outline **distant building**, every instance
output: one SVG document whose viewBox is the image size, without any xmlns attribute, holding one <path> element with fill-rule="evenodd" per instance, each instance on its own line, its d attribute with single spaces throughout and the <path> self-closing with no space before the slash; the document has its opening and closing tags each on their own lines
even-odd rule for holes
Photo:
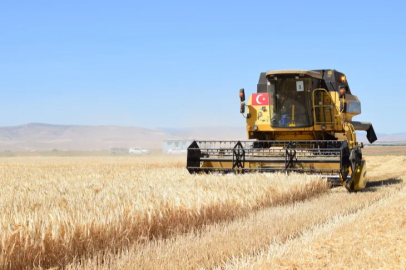
<svg viewBox="0 0 406 270">
<path fill-rule="evenodd" d="M 171 139 L 169 140 L 163 140 L 162 145 L 162 153 L 167 153 L 169 149 L 175 148 L 179 148 L 183 150 L 185 150 L 191 145 L 194 140 L 195 139 Z"/>
</svg>

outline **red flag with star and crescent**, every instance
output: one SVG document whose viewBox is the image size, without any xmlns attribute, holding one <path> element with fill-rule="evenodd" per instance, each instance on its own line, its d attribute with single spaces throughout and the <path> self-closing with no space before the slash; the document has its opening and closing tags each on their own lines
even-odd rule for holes
<svg viewBox="0 0 406 270">
<path fill-rule="evenodd" d="M 272 99 L 271 98 L 271 103 L 269 103 L 268 93 L 255 93 L 253 94 L 252 95 L 252 105 L 262 106 L 265 105 L 273 105 Z"/>
</svg>

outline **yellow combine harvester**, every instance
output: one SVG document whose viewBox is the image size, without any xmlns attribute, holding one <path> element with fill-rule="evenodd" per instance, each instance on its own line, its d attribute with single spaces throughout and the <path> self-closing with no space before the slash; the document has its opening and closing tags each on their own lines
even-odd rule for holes
<svg viewBox="0 0 406 270">
<path fill-rule="evenodd" d="M 330 179 L 339 179 L 344 186 L 350 191 L 356 191 L 365 188 L 367 182 L 366 173 L 366 163 L 362 156 L 361 149 L 364 145 L 357 143 L 355 130 L 362 130 L 367 131 L 367 139 L 371 143 L 377 140 L 374 130 L 371 123 L 351 121 L 353 117 L 361 113 L 361 104 L 357 97 L 352 94 L 345 75 L 335 70 L 283 70 L 261 73 L 257 87 L 257 93 L 250 95 L 246 105 L 244 89 L 240 89 L 240 111 L 246 119 L 248 141 L 195 141 L 189 146 L 187 156 L 187 168 L 190 173 L 208 172 L 231 173 L 262 172 L 299 172 L 324 175 Z M 245 116 L 245 107 L 248 111 Z"/>
</svg>

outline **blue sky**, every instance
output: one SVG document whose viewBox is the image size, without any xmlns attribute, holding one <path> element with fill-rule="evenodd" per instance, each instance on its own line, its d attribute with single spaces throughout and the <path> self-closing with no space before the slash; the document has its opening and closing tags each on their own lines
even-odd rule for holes
<svg viewBox="0 0 406 270">
<path fill-rule="evenodd" d="M 260 71 L 283 69 L 312 69 L 333 68 L 346 73 L 352 91 L 362 102 L 362 115 L 353 120 L 373 122 L 377 133 L 390 133 L 405 132 L 406 70 L 406 1 L 261 1 L 79 1 L 3 1 L 0 5 L 0 111 L 0 127 L 34 122 L 57 124 L 114 125 L 148 127 L 245 126 L 245 121 L 239 113 L 238 89 L 244 87 L 247 94 L 255 91 Z"/>
</svg>

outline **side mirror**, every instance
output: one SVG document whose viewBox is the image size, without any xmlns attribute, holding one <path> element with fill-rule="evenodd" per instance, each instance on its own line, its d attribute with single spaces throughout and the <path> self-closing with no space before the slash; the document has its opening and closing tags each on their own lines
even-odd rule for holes
<svg viewBox="0 0 406 270">
<path fill-rule="evenodd" d="M 240 88 L 239 94 L 240 100 L 241 102 L 245 101 L 245 93 L 243 87 L 241 90 Z"/>
<path fill-rule="evenodd" d="M 245 104 L 246 103 L 242 102 L 240 104 L 240 113 L 244 114 L 245 112 Z"/>
</svg>

